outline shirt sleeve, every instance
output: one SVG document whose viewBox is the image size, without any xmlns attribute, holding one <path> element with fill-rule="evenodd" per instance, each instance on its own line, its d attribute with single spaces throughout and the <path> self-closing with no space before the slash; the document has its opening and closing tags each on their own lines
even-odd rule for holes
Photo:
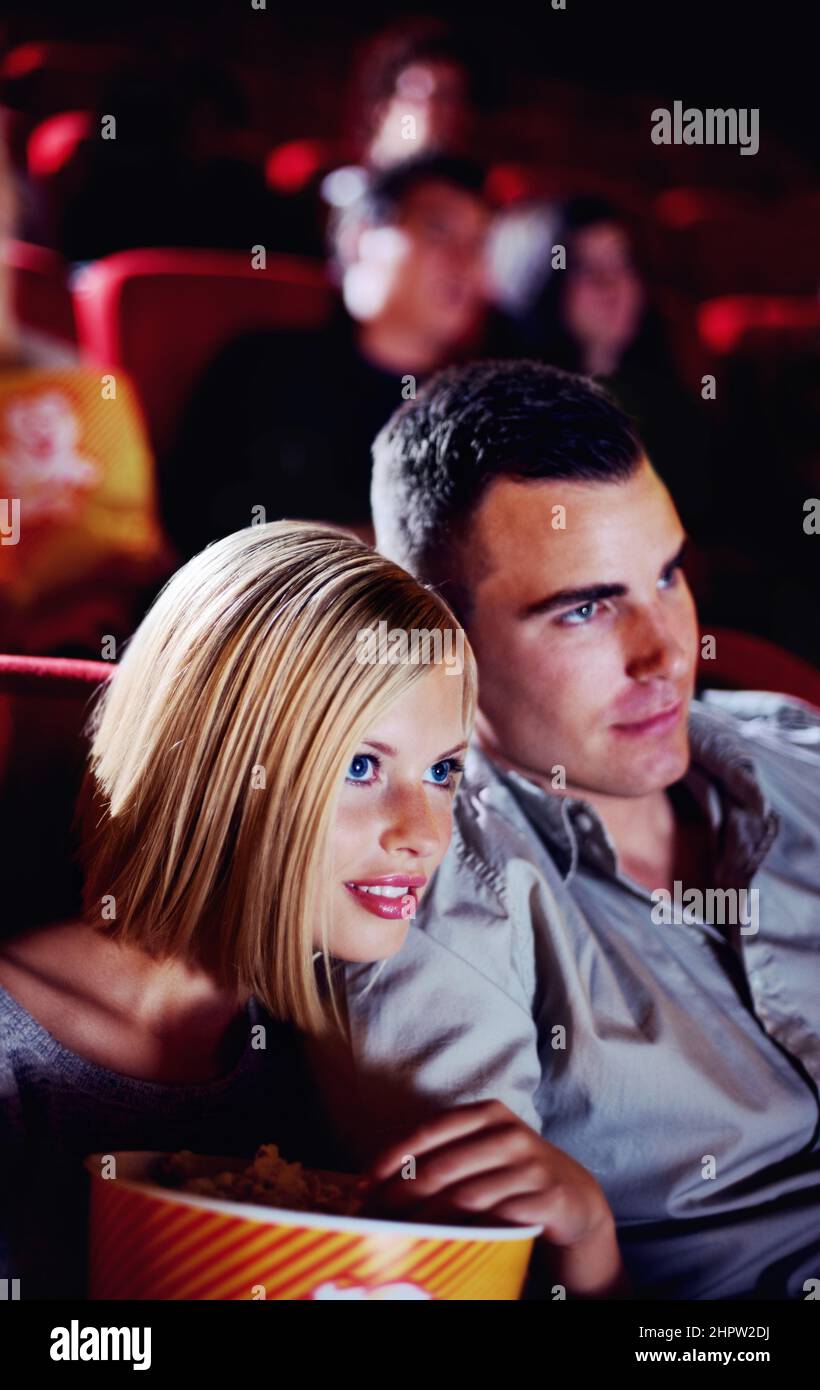
<svg viewBox="0 0 820 1390">
<path fill-rule="evenodd" d="M 420 914 L 398 954 L 375 966 L 347 966 L 343 979 L 350 1034 L 353 1085 L 345 1090 L 342 1122 L 348 1147 L 362 1160 L 429 1114 L 480 1099 L 498 1099 L 534 1129 L 541 1130 L 534 1099 L 541 1078 L 534 1013 L 534 964 L 527 891 L 515 879 L 515 866 L 510 864 L 504 882 L 492 882 L 454 846 L 439 870 Z"/>
<path fill-rule="evenodd" d="M 746 737 L 775 749 L 788 750 L 796 755 L 797 759 L 815 763 L 820 756 L 820 710 L 806 701 L 791 696 L 765 691 L 745 691 L 703 690 L 700 697 L 707 708 L 719 711 L 733 719 L 736 728 Z"/>
</svg>

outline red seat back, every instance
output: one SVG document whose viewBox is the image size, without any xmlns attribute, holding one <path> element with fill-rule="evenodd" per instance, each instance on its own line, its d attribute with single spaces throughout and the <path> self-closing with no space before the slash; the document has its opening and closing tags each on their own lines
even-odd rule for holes
<svg viewBox="0 0 820 1390">
<path fill-rule="evenodd" d="M 745 689 L 778 692 L 803 700 L 820 709 L 820 671 L 803 659 L 767 640 L 750 634 L 729 629 L 711 628 L 709 633 L 715 637 L 715 659 L 699 660 L 698 683 L 703 688 Z"/>
<path fill-rule="evenodd" d="M 698 307 L 698 331 L 704 346 L 712 352 L 721 355 L 741 350 L 745 342 L 767 338 L 771 341 L 794 339 L 800 343 L 813 337 L 820 345 L 820 299 L 806 296 L 734 295 L 720 297 L 706 301 Z"/>
<path fill-rule="evenodd" d="M 170 446 L 194 384 L 221 347 L 238 336 L 255 329 L 319 329 L 331 315 L 334 295 L 320 264 L 289 257 L 269 256 L 266 269 L 252 269 L 250 254 L 209 251 L 149 249 L 116 253 L 85 268 L 72 282 L 80 348 L 91 359 L 104 365 L 123 365 L 138 389 L 157 455 L 163 456 Z"/>
<path fill-rule="evenodd" d="M 23 326 L 61 339 L 69 343 L 77 341 L 72 299 L 68 285 L 66 264 L 58 253 L 43 247 L 15 240 L 6 243 L 4 254 L 6 263 L 11 269 L 15 311 L 17 319 Z"/>
<path fill-rule="evenodd" d="M 56 113 L 48 117 L 33 130 L 27 142 L 27 165 L 30 176 L 36 180 L 47 179 L 57 175 L 69 165 L 80 147 L 97 135 L 98 123 L 93 112 L 81 110 Z"/>
</svg>

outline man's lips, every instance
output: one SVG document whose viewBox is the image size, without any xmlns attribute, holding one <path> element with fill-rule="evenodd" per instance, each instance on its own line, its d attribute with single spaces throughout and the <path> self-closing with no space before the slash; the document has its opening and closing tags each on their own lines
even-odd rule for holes
<svg viewBox="0 0 820 1390">
<path fill-rule="evenodd" d="M 614 723 L 610 726 L 618 733 L 628 736 L 640 736 L 648 734 L 661 734 L 671 729 L 679 721 L 684 702 L 680 699 L 672 704 L 664 707 L 653 715 L 629 722 Z"/>
<path fill-rule="evenodd" d="M 427 881 L 425 875 L 410 875 L 392 874 L 346 882 L 345 887 L 364 909 L 381 918 L 391 920 L 408 919 L 416 914 L 417 903 L 417 890 L 423 888 Z M 369 891 L 381 889 L 390 890 L 389 892 Z"/>
</svg>

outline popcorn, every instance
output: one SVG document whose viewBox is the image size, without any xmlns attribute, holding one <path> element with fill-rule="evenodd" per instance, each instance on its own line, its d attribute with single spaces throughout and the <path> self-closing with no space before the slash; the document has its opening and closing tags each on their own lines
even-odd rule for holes
<svg viewBox="0 0 820 1390">
<path fill-rule="evenodd" d="M 163 1185 L 208 1197 L 296 1210 L 339 1215 L 356 1215 L 362 1210 L 367 1181 L 349 1174 L 331 1174 L 307 1168 L 297 1162 L 289 1163 L 280 1154 L 276 1144 L 267 1144 L 259 1147 L 253 1160 L 241 1171 L 224 1171 L 206 1176 L 202 1175 L 203 1157 L 186 1150 L 158 1159 L 154 1176 Z"/>
</svg>

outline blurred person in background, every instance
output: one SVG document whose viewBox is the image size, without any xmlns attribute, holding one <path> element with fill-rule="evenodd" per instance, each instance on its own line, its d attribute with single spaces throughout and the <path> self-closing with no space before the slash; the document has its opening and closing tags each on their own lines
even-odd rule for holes
<svg viewBox="0 0 820 1390">
<path fill-rule="evenodd" d="M 675 494 L 686 523 L 702 537 L 708 532 L 713 497 L 709 434 L 706 421 L 680 379 L 664 322 L 637 256 L 633 236 L 621 212 L 601 197 L 583 196 L 544 211 L 538 220 L 531 209 L 529 223 L 507 253 L 519 261 L 515 271 L 517 291 L 511 295 L 499 286 L 527 352 L 555 366 L 602 380 L 636 422 L 660 475 Z M 565 247 L 566 269 L 553 269 L 553 248 Z M 505 249 L 496 243 L 493 262 L 503 275 Z M 521 216 L 513 212 L 511 227 L 521 223 Z"/>
<path fill-rule="evenodd" d="M 483 171 L 471 162 L 442 155 L 420 158 L 374 176 L 361 199 L 340 217 L 334 230 L 334 264 L 343 300 L 334 319 L 322 333 L 257 332 L 239 339 L 219 354 L 194 393 L 162 482 L 163 509 L 170 536 L 184 557 L 211 540 L 250 523 L 254 506 L 263 506 L 267 516 L 291 515 L 331 521 L 366 531 L 369 526 L 370 448 L 373 437 L 400 402 L 411 397 L 419 383 L 442 365 L 497 349 L 495 321 L 489 316 L 485 292 L 485 244 L 492 214 L 483 194 Z"/>
<path fill-rule="evenodd" d="M 360 67 L 356 85 L 359 97 L 359 128 L 364 162 L 372 167 L 386 167 L 429 149 L 465 155 L 471 148 L 479 93 L 475 59 L 462 39 L 440 19 L 420 16 L 388 28 L 370 41 Z"/>
<path fill-rule="evenodd" d="M 363 194 L 370 174 L 434 153 L 468 157 L 475 151 L 478 110 L 486 104 L 487 83 L 469 39 L 441 19 L 429 16 L 406 17 L 364 41 L 342 103 L 342 137 L 331 140 L 296 140 L 275 148 L 268 162 L 268 181 L 277 199 L 276 232 L 278 249 L 321 255 L 328 221 Z"/>
<path fill-rule="evenodd" d="M 0 491 L 3 540 L 0 549 L 0 646 L 6 652 L 99 657 L 104 638 L 123 639 L 129 635 L 143 599 L 168 573 L 171 558 L 158 522 L 153 461 L 135 395 L 124 373 L 118 373 L 114 395 L 102 390 L 99 369 L 82 366 L 71 346 L 19 322 L 14 307 L 14 284 L 6 250 L 15 230 L 17 198 L 4 147 L 0 140 Z"/>
</svg>

